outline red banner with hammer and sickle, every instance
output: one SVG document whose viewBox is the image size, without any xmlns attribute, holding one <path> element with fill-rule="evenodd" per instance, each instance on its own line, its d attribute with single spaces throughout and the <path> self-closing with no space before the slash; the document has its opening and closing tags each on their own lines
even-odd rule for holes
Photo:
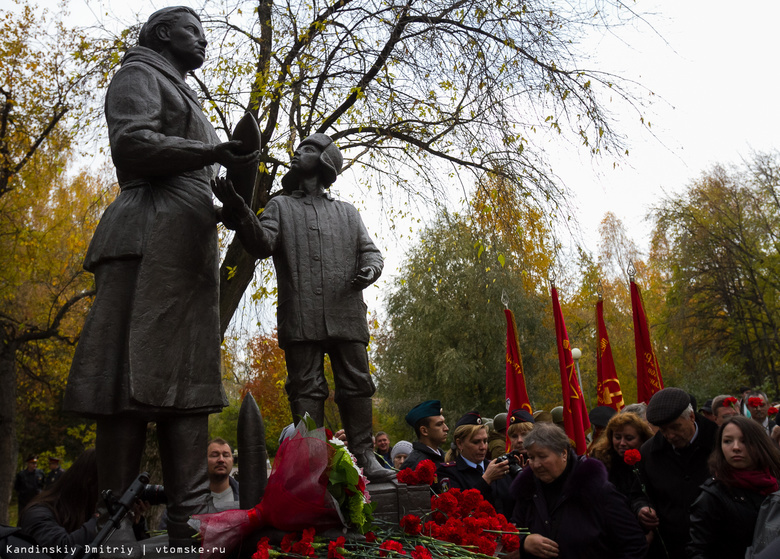
<svg viewBox="0 0 780 559">
<path fill-rule="evenodd" d="M 614 362 L 608 335 L 603 315 L 603 302 L 600 298 L 596 305 L 597 333 L 598 337 L 597 358 L 597 405 L 611 407 L 617 411 L 621 410 L 625 405 Z"/>
<path fill-rule="evenodd" d="M 639 402 L 647 403 L 654 394 L 664 388 L 663 382 L 657 359 L 651 343 L 649 330 L 640 291 L 633 279 L 630 284 L 635 340 L 635 345 L 637 365 L 637 398 Z"/>
<path fill-rule="evenodd" d="M 507 429 L 511 412 L 518 409 L 524 409 L 533 415 L 533 410 L 528 396 L 519 344 L 518 335 L 514 316 L 511 310 L 505 309 L 505 313 L 507 324 L 507 339 L 505 389 L 508 416 L 507 417 Z"/>
<path fill-rule="evenodd" d="M 561 376 L 564 414 L 564 424 L 565 430 L 573 445 L 578 455 L 584 455 L 587 451 L 587 442 L 584 432 L 590 428 L 590 423 L 583 395 L 576 372 L 569 339 L 560 305 L 556 288 L 553 285 L 551 289 L 555 327 Z"/>
</svg>

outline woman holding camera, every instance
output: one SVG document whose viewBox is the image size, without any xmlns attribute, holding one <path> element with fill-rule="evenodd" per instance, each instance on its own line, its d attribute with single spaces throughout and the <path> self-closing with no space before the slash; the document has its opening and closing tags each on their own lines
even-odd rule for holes
<svg viewBox="0 0 780 559">
<path fill-rule="evenodd" d="M 442 491 L 454 488 L 479 490 L 483 498 L 495 506 L 500 513 L 504 509 L 498 497 L 503 494 L 508 494 L 508 482 L 501 483 L 509 470 L 509 461 L 487 460 L 488 440 L 487 428 L 482 422 L 479 412 L 473 411 L 466 414 L 458 420 L 454 431 L 452 448 L 446 455 L 444 463 L 439 464 L 437 471 L 438 489 Z"/>
</svg>

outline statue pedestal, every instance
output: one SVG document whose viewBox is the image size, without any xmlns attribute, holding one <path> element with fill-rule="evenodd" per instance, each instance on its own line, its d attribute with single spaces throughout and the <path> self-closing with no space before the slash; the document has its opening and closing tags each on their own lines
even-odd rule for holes
<svg viewBox="0 0 780 559">
<path fill-rule="evenodd" d="M 375 519 L 386 521 L 398 526 L 401 519 L 408 514 L 421 516 L 431 510 L 430 500 L 431 494 L 430 487 L 426 485 L 418 486 L 412 486 L 394 481 L 383 483 L 371 483 L 367 486 L 372 502 L 376 502 L 377 506 L 374 512 Z"/>
<path fill-rule="evenodd" d="M 430 511 L 430 500 L 431 494 L 429 486 L 411 486 L 394 481 L 383 483 L 369 483 L 368 488 L 372 501 L 377 504 L 374 514 L 375 519 L 399 526 L 401 518 L 408 514 L 420 516 Z M 200 542 L 194 538 L 189 549 L 178 549 L 170 547 L 167 536 L 163 535 L 138 542 L 135 547 L 135 553 L 128 555 L 126 548 L 115 553 L 100 553 L 101 559 L 116 559 L 136 556 L 151 559 L 193 559 L 199 557 Z M 249 558 L 255 552 L 257 542 L 263 537 L 268 537 L 272 545 L 278 545 L 286 533 L 267 527 L 246 538 L 240 547 L 229 557 Z M 331 530 L 318 535 L 334 540 L 345 533 L 339 530 Z M 363 538 L 360 534 L 351 532 L 348 536 Z"/>
</svg>

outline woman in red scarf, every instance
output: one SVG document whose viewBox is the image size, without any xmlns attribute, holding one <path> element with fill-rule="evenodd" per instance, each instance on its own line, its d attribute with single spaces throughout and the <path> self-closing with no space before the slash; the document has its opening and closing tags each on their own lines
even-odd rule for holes
<svg viewBox="0 0 780 559">
<path fill-rule="evenodd" d="M 714 477 L 702 485 L 702 492 L 691 508 L 691 540 L 687 550 L 690 557 L 696 559 L 715 558 L 720 559 L 743 558 L 747 547 L 751 545 L 757 516 L 759 508 L 766 496 L 778 490 L 778 479 L 780 475 L 780 451 L 757 421 L 741 416 L 733 416 L 720 426 L 715 447 L 709 459 L 710 471 Z"/>
</svg>

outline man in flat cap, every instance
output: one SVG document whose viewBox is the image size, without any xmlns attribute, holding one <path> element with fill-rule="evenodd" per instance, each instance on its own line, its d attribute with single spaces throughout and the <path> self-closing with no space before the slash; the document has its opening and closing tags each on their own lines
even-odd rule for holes
<svg viewBox="0 0 780 559">
<path fill-rule="evenodd" d="M 642 445 L 640 468 L 649 497 L 649 501 L 638 486 L 632 492 L 632 508 L 645 528 L 650 529 L 657 528 L 671 559 L 682 559 L 686 557 L 685 547 L 689 537 L 689 508 L 700 492 L 700 487 L 710 476 L 707 463 L 716 438 L 717 426 L 712 422 L 695 413 L 688 393 L 678 388 L 669 387 L 657 392 L 651 399 L 647 408 L 647 421 L 659 428 L 655 436 Z M 656 537 L 651 546 L 648 558 L 665 558 L 664 548 Z"/>
<path fill-rule="evenodd" d="M 216 179 L 211 186 L 222 203 L 226 224 L 235 228 L 243 247 L 257 259 L 273 257 L 278 286 L 278 340 L 285 354 L 288 377 L 285 385 L 294 422 L 307 412 L 320 427 L 324 422 L 324 404 L 330 393 L 324 373 L 324 355 L 329 354 L 335 381 L 335 397 L 350 449 L 369 480 L 377 483 L 394 478 L 394 471 L 381 467 L 374 453 L 372 435 L 372 396 L 376 389 L 370 373 L 367 351 L 369 333 L 362 291 L 378 279 L 383 269 L 383 258 L 370 237 L 356 207 L 346 202 L 336 200 L 327 192 L 341 171 L 344 157 L 329 135 L 315 133 L 304 139 L 295 150 L 288 173 L 282 179 L 284 195 L 272 197 L 259 217 L 249 208 L 227 179 Z"/>
<path fill-rule="evenodd" d="M 439 447 L 446 442 L 449 429 L 442 414 L 441 402 L 437 400 L 428 400 L 419 404 L 407 413 L 405 420 L 415 431 L 417 438 L 412 444 L 412 451 L 399 469 L 414 468 L 422 461 L 428 459 L 438 464 L 444 461 L 444 454 Z"/>
</svg>

